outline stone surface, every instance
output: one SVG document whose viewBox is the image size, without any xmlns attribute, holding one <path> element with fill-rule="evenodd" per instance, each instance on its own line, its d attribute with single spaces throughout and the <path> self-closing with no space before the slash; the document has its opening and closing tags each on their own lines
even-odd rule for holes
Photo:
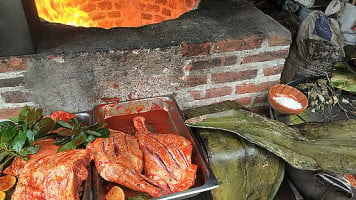
<svg viewBox="0 0 356 200">
<path fill-rule="evenodd" d="M 261 40 L 277 36 L 280 44 L 287 45 L 291 42 L 290 32 L 269 16 L 265 15 L 264 13 L 245 1 L 213 0 L 205 0 L 200 3 L 199 8 L 181 16 L 178 19 L 166 21 L 162 23 L 136 28 L 116 28 L 107 30 L 96 28 L 89 29 L 83 28 L 76 28 L 67 26 L 43 24 L 38 28 L 40 41 L 38 44 L 38 53 L 53 54 L 105 51 L 109 49 L 120 50 L 129 50 L 143 48 L 148 48 L 152 49 L 170 46 L 178 46 L 183 43 L 190 44 L 206 44 L 210 42 L 222 41 L 217 43 L 218 46 L 229 41 L 228 49 L 233 46 L 241 46 L 240 50 L 249 47 L 259 48 Z M 202 48 L 202 53 L 206 52 L 206 48 Z M 196 51 L 194 55 L 200 55 Z M 274 43 L 272 38 L 272 45 Z"/>
</svg>

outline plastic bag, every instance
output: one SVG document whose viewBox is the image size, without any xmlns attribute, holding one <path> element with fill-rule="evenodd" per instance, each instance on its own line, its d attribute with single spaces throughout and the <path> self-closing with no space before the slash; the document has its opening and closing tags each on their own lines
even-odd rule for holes
<svg viewBox="0 0 356 200">
<path fill-rule="evenodd" d="M 345 55 L 343 48 L 344 44 L 343 39 L 338 22 L 334 19 L 328 18 L 322 11 L 316 10 L 311 12 L 309 16 L 305 18 L 300 27 L 297 36 L 296 41 L 297 47 L 298 57 L 302 59 L 305 64 L 304 66 L 295 66 L 301 69 L 296 71 L 296 75 L 304 77 L 323 76 L 332 72 L 333 63 L 342 59 Z"/>
</svg>

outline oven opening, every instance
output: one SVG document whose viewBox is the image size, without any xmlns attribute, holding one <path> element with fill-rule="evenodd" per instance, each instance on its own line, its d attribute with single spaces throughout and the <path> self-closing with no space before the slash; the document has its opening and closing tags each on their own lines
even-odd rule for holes
<svg viewBox="0 0 356 200">
<path fill-rule="evenodd" d="M 129 0 L 78 0 L 35 0 L 38 14 L 40 18 L 48 22 L 81 27 L 97 27 L 107 29 L 118 27 L 139 27 L 144 25 L 155 24 L 168 20 L 177 18 L 183 14 L 196 8 L 199 4 L 199 0 Z"/>
</svg>

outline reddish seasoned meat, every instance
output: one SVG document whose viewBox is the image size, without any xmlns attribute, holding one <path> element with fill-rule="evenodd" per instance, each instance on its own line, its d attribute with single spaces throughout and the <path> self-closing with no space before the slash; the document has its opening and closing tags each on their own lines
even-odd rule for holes
<svg viewBox="0 0 356 200">
<path fill-rule="evenodd" d="M 12 196 L 12 200 L 50 200 L 58 200 L 62 199 L 71 200 L 80 200 L 79 194 L 83 188 L 81 186 L 83 181 L 87 178 L 88 174 L 87 167 L 91 160 L 90 152 L 85 149 L 77 149 L 45 156 L 36 160 L 32 159 L 27 162 L 20 174 L 16 188 Z"/>
<path fill-rule="evenodd" d="M 145 117 L 134 117 L 134 125 L 137 131 L 136 134 L 142 151 L 144 155 L 144 165 L 145 175 L 152 180 L 157 182 L 161 188 L 169 188 L 170 192 L 177 192 L 187 190 L 194 184 L 196 175 L 197 166 L 191 163 L 191 158 L 192 144 L 186 139 L 184 137 L 173 134 L 154 134 L 148 131 L 145 125 Z"/>
<path fill-rule="evenodd" d="M 95 165 L 101 177 L 108 181 L 117 183 L 127 187 L 133 190 L 145 192 L 154 197 L 163 195 L 162 190 L 159 188 L 147 182 L 146 177 L 141 174 L 143 167 L 143 156 L 136 138 L 120 131 L 110 130 L 111 133 L 109 138 L 97 138 L 86 146 L 91 151 L 95 162 Z"/>
<path fill-rule="evenodd" d="M 34 160 L 33 159 L 37 160 L 45 156 L 51 155 L 57 153 L 58 146 L 54 144 L 55 139 L 44 139 L 46 140 L 42 140 L 36 141 L 33 143 L 36 145 L 40 145 L 40 150 L 35 154 L 29 156 L 30 160 Z M 28 161 L 26 161 L 17 157 L 16 157 L 10 166 L 6 168 L 3 172 L 3 173 L 15 176 L 19 176 L 22 170 Z"/>
</svg>

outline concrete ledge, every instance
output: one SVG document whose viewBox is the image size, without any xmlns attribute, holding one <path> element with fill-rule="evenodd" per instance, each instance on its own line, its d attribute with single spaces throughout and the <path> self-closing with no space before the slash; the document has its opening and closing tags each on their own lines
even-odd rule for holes
<svg viewBox="0 0 356 200">
<path fill-rule="evenodd" d="M 211 0 L 203 0 L 198 9 L 182 15 L 180 18 L 153 25 L 145 26 L 137 28 L 116 28 L 107 30 L 98 28 L 82 28 L 72 27 L 56 24 L 43 23 L 38 29 L 39 31 L 38 53 L 53 54 L 71 54 L 79 52 L 91 52 L 113 50 L 130 50 L 144 48 L 150 49 L 181 45 L 182 43 L 193 44 L 211 42 L 219 42 L 213 47 L 214 51 L 236 49 L 236 40 L 239 40 L 240 50 L 246 48 L 250 49 L 252 47 L 244 45 L 258 45 L 261 40 L 267 39 L 270 46 L 276 45 L 278 46 L 289 45 L 291 41 L 290 32 L 269 16 L 265 15 L 264 13 L 245 1 Z"/>
</svg>

